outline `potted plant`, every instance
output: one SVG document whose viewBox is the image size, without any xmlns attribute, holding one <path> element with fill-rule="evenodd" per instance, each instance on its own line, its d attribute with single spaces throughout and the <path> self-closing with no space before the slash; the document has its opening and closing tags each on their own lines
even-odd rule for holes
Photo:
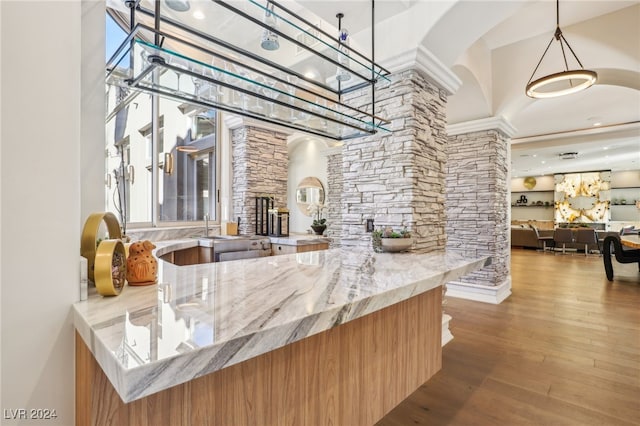
<svg viewBox="0 0 640 426">
<path fill-rule="evenodd" d="M 398 252 L 408 250 L 413 244 L 413 240 L 410 233 L 405 226 L 405 228 L 398 232 L 394 231 L 391 227 L 387 227 L 382 230 L 374 230 L 372 233 L 372 245 L 375 252 Z"/>
<path fill-rule="evenodd" d="M 316 235 L 322 235 L 326 229 L 327 225 L 326 218 L 323 217 L 323 213 L 326 208 L 328 204 L 315 203 L 311 203 L 308 207 L 309 211 L 314 218 L 313 222 L 311 227 Z"/>
</svg>

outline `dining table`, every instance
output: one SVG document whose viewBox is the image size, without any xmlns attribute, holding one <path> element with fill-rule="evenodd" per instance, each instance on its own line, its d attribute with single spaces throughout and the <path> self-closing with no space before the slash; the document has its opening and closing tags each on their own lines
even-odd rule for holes
<svg viewBox="0 0 640 426">
<path fill-rule="evenodd" d="M 620 236 L 620 240 L 621 244 L 627 247 L 633 248 L 640 249 L 640 234 L 631 234 L 629 235 L 624 235 Z"/>
</svg>

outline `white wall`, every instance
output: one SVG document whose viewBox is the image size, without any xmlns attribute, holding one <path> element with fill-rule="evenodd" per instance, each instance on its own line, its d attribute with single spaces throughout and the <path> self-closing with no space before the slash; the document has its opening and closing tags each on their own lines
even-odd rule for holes
<svg viewBox="0 0 640 426">
<path fill-rule="evenodd" d="M 640 187 L 640 170 L 630 170 L 628 171 L 620 171 L 612 173 L 612 180 L 611 184 L 612 188 L 633 187 Z"/>
<path fill-rule="evenodd" d="M 309 176 L 317 177 L 323 184 L 325 191 L 325 200 L 327 192 L 327 159 L 326 155 L 327 145 L 321 140 L 311 137 L 305 136 L 303 140 L 290 142 L 289 149 L 288 188 L 287 204 L 290 211 L 290 232 L 299 233 L 304 233 L 308 231 L 314 218 L 305 215 L 299 211 L 296 202 L 296 188 L 302 179 Z"/>
<path fill-rule="evenodd" d="M 554 191 L 555 187 L 553 175 L 548 175 L 546 176 L 535 176 L 536 182 L 535 187 L 530 190 L 524 186 L 524 179 L 523 177 L 511 179 L 511 191 L 514 192 L 544 191 Z"/>
<path fill-rule="evenodd" d="M 72 425 L 74 421 L 74 334 L 71 306 L 78 296 L 80 235 L 85 213 L 102 207 L 102 184 L 94 188 L 104 169 L 92 160 L 103 162 L 104 120 L 96 116 L 102 108 L 99 92 L 94 92 L 99 77 L 92 75 L 98 66 L 82 67 L 82 51 L 93 60 L 104 62 L 104 53 L 90 51 L 100 48 L 99 38 L 104 37 L 104 6 L 102 1 L 87 0 L 85 5 L 77 1 L 0 1 L 0 53 L 2 64 L 1 130 L 0 139 L 2 153 L 0 170 L 1 222 L 1 353 L 1 409 L 5 410 L 23 408 L 56 409 L 57 419 L 47 421 L 15 421 L 4 419 L 2 425 L 23 424 Z M 88 199 L 81 203 L 81 194 Z"/>
</svg>

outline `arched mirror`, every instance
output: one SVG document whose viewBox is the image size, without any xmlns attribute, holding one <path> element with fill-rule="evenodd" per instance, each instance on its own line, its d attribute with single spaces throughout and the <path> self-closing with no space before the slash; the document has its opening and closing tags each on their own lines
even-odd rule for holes
<svg viewBox="0 0 640 426">
<path fill-rule="evenodd" d="M 304 177 L 298 185 L 296 191 L 296 201 L 299 209 L 305 216 L 312 216 L 308 209 L 309 205 L 313 203 L 324 204 L 325 198 L 325 194 L 323 186 L 319 179 L 315 177 Z"/>
</svg>

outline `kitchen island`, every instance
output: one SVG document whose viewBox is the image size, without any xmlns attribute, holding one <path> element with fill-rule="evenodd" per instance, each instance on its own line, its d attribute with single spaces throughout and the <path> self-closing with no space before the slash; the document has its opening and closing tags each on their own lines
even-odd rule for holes
<svg viewBox="0 0 640 426">
<path fill-rule="evenodd" d="M 333 424 L 366 425 L 377 421 L 441 368 L 442 285 L 489 263 L 490 258 L 470 259 L 451 253 L 374 253 L 370 250 L 346 248 L 181 267 L 159 260 L 159 284 L 146 287 L 126 287 L 118 297 L 104 298 L 96 294 L 74 305 L 74 321 L 76 328 L 76 423 L 80 425 L 122 424 L 149 425 Z M 156 255 L 192 245 L 198 241 L 185 241 L 159 245 Z"/>
</svg>

